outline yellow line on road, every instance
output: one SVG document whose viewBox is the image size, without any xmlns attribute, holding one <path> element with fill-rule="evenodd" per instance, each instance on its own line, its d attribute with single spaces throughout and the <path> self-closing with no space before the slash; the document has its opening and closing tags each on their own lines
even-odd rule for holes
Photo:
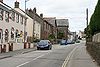
<svg viewBox="0 0 100 67">
<path fill-rule="evenodd" d="M 63 64 L 62 63 L 62 67 L 66 67 L 66 66 L 68 63 L 70 59 L 73 54 L 73 52 L 80 46 L 76 46 L 68 55 L 65 60 Z"/>
</svg>

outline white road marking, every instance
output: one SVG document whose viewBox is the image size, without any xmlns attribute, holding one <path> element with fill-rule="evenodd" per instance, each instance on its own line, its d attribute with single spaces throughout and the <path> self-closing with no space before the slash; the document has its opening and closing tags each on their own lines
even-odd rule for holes
<svg viewBox="0 0 100 67">
<path fill-rule="evenodd" d="M 33 61 L 49 53 L 51 52 L 48 52 L 48 53 L 41 55 L 35 58 L 30 61 L 28 61 L 17 66 L 15 67 L 20 67 Z"/>
<path fill-rule="evenodd" d="M 70 59 L 73 54 L 73 52 L 80 46 L 75 47 L 70 53 L 69 53 L 64 62 L 62 65 L 62 67 L 66 67 L 66 66 L 68 63 Z"/>
</svg>

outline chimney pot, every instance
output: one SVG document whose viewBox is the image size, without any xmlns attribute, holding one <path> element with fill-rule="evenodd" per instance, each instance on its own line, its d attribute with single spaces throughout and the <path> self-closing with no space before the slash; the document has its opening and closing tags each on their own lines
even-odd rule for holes
<svg viewBox="0 0 100 67">
<path fill-rule="evenodd" d="M 19 2 L 16 1 L 15 4 L 15 8 L 19 8 Z"/>
<path fill-rule="evenodd" d="M 0 0 L 0 2 L 3 2 L 3 0 Z"/>
<path fill-rule="evenodd" d="M 43 18 L 43 13 L 41 13 L 40 16 L 41 17 Z"/>
<path fill-rule="evenodd" d="M 37 13 L 36 12 L 36 6 L 33 10 L 33 12 Z"/>
</svg>

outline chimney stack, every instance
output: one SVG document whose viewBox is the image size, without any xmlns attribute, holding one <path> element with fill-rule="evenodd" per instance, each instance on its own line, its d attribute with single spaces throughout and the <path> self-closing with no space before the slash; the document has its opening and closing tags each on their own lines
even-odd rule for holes
<svg viewBox="0 0 100 67">
<path fill-rule="evenodd" d="M 4 3 L 3 2 L 3 0 L 0 0 L 0 2 Z"/>
<path fill-rule="evenodd" d="M 36 12 L 36 6 L 33 10 L 33 12 L 37 13 Z"/>
<path fill-rule="evenodd" d="M 16 1 L 15 4 L 15 8 L 19 8 L 19 2 Z"/>
</svg>

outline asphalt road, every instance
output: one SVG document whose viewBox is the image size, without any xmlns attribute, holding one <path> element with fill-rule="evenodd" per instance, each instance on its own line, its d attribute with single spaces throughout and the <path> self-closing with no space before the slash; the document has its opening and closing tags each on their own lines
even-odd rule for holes
<svg viewBox="0 0 100 67">
<path fill-rule="evenodd" d="M 39 50 L 24 54 L 22 54 L 8 58 L 7 58 L 0 60 L 0 67 L 64 67 L 64 62 L 66 58 L 67 57 L 76 49 L 77 49 L 78 44 L 73 44 L 75 45 L 68 45 L 64 46 L 58 45 L 53 46 L 53 49 L 51 50 Z"/>
</svg>

